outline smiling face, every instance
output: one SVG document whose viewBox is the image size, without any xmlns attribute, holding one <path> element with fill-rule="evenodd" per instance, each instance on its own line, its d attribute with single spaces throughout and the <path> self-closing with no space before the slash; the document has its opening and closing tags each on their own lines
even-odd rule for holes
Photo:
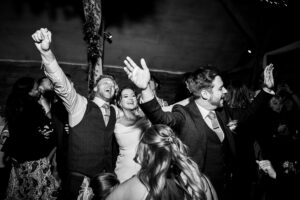
<svg viewBox="0 0 300 200">
<path fill-rule="evenodd" d="M 113 97 L 115 93 L 115 82 L 110 78 L 102 78 L 98 83 L 96 87 L 94 88 L 95 94 L 95 96 L 100 98 L 107 102 L 111 100 Z"/>
<path fill-rule="evenodd" d="M 217 108 L 218 107 L 223 107 L 225 94 L 227 93 L 227 91 L 220 76 L 216 76 L 212 83 L 213 87 L 211 89 L 210 94 L 208 100 L 209 103 L 213 106 Z"/>
<path fill-rule="evenodd" d="M 137 100 L 135 92 L 131 89 L 127 88 L 121 91 L 121 96 L 119 102 L 118 102 L 120 106 L 122 109 L 131 110 L 135 110 L 137 107 Z"/>
</svg>

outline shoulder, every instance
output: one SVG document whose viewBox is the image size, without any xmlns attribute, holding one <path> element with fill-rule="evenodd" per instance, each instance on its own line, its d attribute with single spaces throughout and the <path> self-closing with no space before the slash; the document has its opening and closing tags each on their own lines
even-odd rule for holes
<svg viewBox="0 0 300 200">
<path fill-rule="evenodd" d="M 114 189 L 110 195 L 105 199 L 108 200 L 131 200 L 144 200 L 146 197 L 148 193 L 148 191 L 146 187 L 141 183 L 137 176 L 135 176 L 130 179 L 124 182 Z"/>
</svg>

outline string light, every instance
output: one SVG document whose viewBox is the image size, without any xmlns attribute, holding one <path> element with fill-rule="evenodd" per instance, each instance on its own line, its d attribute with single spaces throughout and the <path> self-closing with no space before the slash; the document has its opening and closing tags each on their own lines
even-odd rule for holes
<svg viewBox="0 0 300 200">
<path fill-rule="evenodd" d="M 260 1 L 268 4 L 274 6 L 283 7 L 287 7 L 288 5 L 287 0 L 260 0 Z"/>
</svg>

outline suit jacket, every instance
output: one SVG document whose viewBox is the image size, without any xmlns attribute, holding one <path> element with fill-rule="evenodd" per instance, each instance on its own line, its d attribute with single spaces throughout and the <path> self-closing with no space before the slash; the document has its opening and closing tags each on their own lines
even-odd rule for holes
<svg viewBox="0 0 300 200">
<path fill-rule="evenodd" d="M 200 171 L 202 171 L 204 167 L 206 154 L 207 139 L 208 127 L 205 122 L 194 100 L 185 106 L 176 105 L 171 112 L 163 112 L 160 106 L 155 98 L 150 101 L 140 105 L 142 109 L 145 114 L 153 124 L 165 124 L 171 127 L 179 137 L 189 148 L 189 154 L 199 166 Z M 229 148 L 234 158 L 236 154 L 234 139 L 233 133 L 227 126 L 230 120 L 235 120 L 230 116 L 235 116 L 239 123 L 245 123 L 260 107 L 263 103 L 268 101 L 271 97 L 271 95 L 265 92 L 260 92 L 251 105 L 247 109 L 235 110 L 230 109 L 225 106 L 222 108 L 216 110 L 216 114 L 220 125 L 223 131 L 228 142 Z"/>
</svg>

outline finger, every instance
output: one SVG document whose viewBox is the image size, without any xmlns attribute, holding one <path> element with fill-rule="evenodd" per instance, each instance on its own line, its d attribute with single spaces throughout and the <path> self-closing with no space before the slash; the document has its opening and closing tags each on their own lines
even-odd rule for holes
<svg viewBox="0 0 300 200">
<path fill-rule="evenodd" d="M 143 57 L 140 62 L 143 69 L 145 70 L 149 70 L 147 66 L 146 62 Z"/>
<path fill-rule="evenodd" d="M 32 38 L 35 42 L 39 42 L 36 36 L 36 34 L 32 34 L 31 38 L 32 36 Z"/>
<path fill-rule="evenodd" d="M 38 32 L 35 32 L 32 36 L 32 37 L 34 40 L 35 41 L 39 43 L 41 40 L 40 40 Z"/>
<path fill-rule="evenodd" d="M 42 34 L 40 30 L 39 29 L 36 33 L 36 38 L 40 41 L 42 41 Z"/>
<path fill-rule="evenodd" d="M 124 66 L 124 70 L 128 76 L 130 75 L 128 74 L 132 73 L 125 67 Z"/>
<path fill-rule="evenodd" d="M 44 40 L 45 38 L 44 32 L 42 31 L 40 31 L 40 36 L 41 40 Z"/>
<path fill-rule="evenodd" d="M 132 72 L 134 69 L 131 65 L 127 60 L 124 60 L 124 64 L 126 65 L 126 69 L 130 72 Z"/>
<path fill-rule="evenodd" d="M 47 35 L 50 42 L 52 42 L 52 35 L 51 30 L 50 32 L 49 30 Z"/>
<path fill-rule="evenodd" d="M 130 64 L 133 68 L 137 68 L 138 66 L 131 58 L 127 56 L 126 59 Z"/>
</svg>

